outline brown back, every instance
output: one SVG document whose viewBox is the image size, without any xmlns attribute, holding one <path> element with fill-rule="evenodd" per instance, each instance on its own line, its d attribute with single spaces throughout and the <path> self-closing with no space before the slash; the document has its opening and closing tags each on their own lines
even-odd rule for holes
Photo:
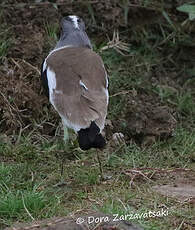
<svg viewBox="0 0 195 230">
<path fill-rule="evenodd" d="M 105 118 L 107 113 L 107 103 L 106 84 L 107 78 L 103 63 L 100 56 L 98 55 L 90 49 L 86 48 L 68 47 L 55 51 L 49 55 L 46 61 L 51 70 L 55 73 L 56 77 L 56 88 L 53 93 L 54 103 L 55 108 L 60 114 L 63 117 L 72 123 L 85 128 L 90 125 L 91 121 L 95 121 L 101 130 L 104 125 Z M 86 90 L 80 83 L 80 79 L 87 88 Z"/>
</svg>

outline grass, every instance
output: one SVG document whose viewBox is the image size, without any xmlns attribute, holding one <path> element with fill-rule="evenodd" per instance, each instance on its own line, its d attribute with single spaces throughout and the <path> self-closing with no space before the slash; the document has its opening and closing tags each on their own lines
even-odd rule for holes
<svg viewBox="0 0 195 230">
<path fill-rule="evenodd" d="M 45 218 L 50 216 L 50 209 L 54 210 L 54 206 L 55 207 L 58 200 L 50 196 L 41 190 L 41 185 L 35 184 L 30 180 L 31 172 L 28 165 L 22 164 L 6 165 L 2 163 L 0 166 L 0 219 L 3 225 L 9 225 L 12 221 L 19 220 L 32 220 L 37 217 L 41 218 Z"/>
<path fill-rule="evenodd" d="M 194 131 L 195 117 L 194 103 L 195 97 L 192 87 L 194 70 L 187 61 L 181 65 L 179 57 L 174 58 L 182 44 L 192 44 L 192 38 L 184 32 L 184 28 L 174 24 L 171 17 L 166 15 L 166 22 L 149 27 L 134 29 L 130 37 L 128 31 L 121 33 L 121 39 L 130 43 L 128 56 L 123 56 L 113 49 L 108 49 L 100 53 L 107 68 L 109 76 L 110 98 L 108 119 L 114 121 L 123 116 L 129 98 L 127 94 L 121 94 L 126 91 L 133 93 L 143 92 L 154 97 L 160 105 L 165 105 L 170 107 L 175 111 L 174 115 L 179 121 L 173 137 L 167 141 L 158 141 L 148 147 L 142 147 L 131 140 L 126 142 L 120 146 L 113 147 L 109 145 L 101 154 L 101 159 L 105 175 L 111 179 L 103 182 L 100 180 L 98 163 L 95 151 L 81 152 L 77 149 L 78 143 L 74 142 L 74 146 L 69 145 L 70 153 L 66 153 L 64 144 L 60 137 L 38 138 L 42 135 L 36 130 L 27 134 L 23 132 L 17 143 L 8 142 L 0 140 L 0 150 L 2 161 L 0 165 L 0 229 L 10 225 L 17 221 L 32 221 L 32 219 L 43 219 L 55 216 L 66 216 L 81 210 L 97 210 L 111 215 L 116 214 L 122 217 L 127 214 L 134 214 L 132 221 L 141 225 L 145 230 L 160 229 L 182 229 L 182 221 L 192 223 L 194 209 L 188 202 L 180 203 L 175 199 L 163 196 L 152 190 L 153 185 L 170 183 L 176 180 L 168 173 L 162 174 L 150 179 L 140 175 L 134 179 L 134 184 L 130 187 L 131 176 L 127 174 L 128 170 L 135 168 L 156 168 L 168 170 L 173 168 L 188 169 L 194 169 L 195 135 Z M 58 27 L 54 24 L 45 23 L 44 27 L 51 47 L 56 42 Z M 153 211 L 159 211 L 163 209 L 169 209 L 169 214 L 163 217 L 147 218 L 139 218 L 139 215 Z M 6 57 L 8 45 L 7 40 L 4 36 L 0 42 L 0 56 Z M 147 1 L 142 2 L 143 7 L 159 6 L 159 1 Z M 181 72 L 190 74 L 189 80 L 181 84 L 180 76 Z M 127 21 L 126 0 L 124 3 L 124 17 Z M 98 53 L 106 43 L 106 41 L 95 49 Z M 94 15 L 95 11 L 91 11 L 92 21 L 96 20 Z M 172 78 L 174 71 L 177 75 L 177 79 Z"/>
<path fill-rule="evenodd" d="M 5 41 L 5 39 L 1 39 L 3 40 L 0 40 L 0 59 L 6 56 L 7 54 L 7 53 L 9 46 L 9 41 Z"/>
<path fill-rule="evenodd" d="M 195 114 L 195 106 L 194 108 L 195 101 L 193 96 L 191 92 L 188 92 L 182 95 L 179 95 L 178 100 L 177 98 L 178 102 L 178 108 L 179 112 L 186 116 L 190 115 L 192 118 Z"/>
<path fill-rule="evenodd" d="M 132 188 L 129 187 L 129 178 L 121 172 L 135 167 L 168 168 L 179 168 L 194 167 L 190 163 L 189 155 L 195 151 L 195 134 L 187 131 L 183 128 L 178 128 L 173 139 L 165 143 L 160 142 L 148 148 L 143 149 L 134 144 L 128 144 L 120 147 L 111 152 L 104 152 L 101 156 L 105 174 L 111 176 L 111 180 L 102 184 L 100 181 L 98 163 L 95 156 L 95 152 L 91 151 L 80 154 L 76 153 L 74 160 L 65 159 L 63 172 L 61 175 L 61 161 L 56 154 L 59 148 L 57 147 L 49 151 L 51 145 L 58 146 L 58 143 L 36 146 L 28 140 L 24 138 L 19 145 L 19 147 L 12 157 L 15 163 L 2 163 L 0 166 L 0 219 L 3 220 L 3 226 L 12 224 L 15 220 L 25 221 L 29 221 L 33 218 L 38 219 L 46 218 L 52 216 L 65 215 L 79 209 L 87 208 L 104 212 L 108 214 L 120 214 L 118 215 L 147 213 L 150 211 L 159 211 L 162 203 L 166 204 L 166 207 L 172 209 L 171 214 L 165 217 L 147 218 L 142 218 L 134 217 L 133 221 L 142 225 L 146 229 L 154 229 L 158 227 L 162 229 L 166 229 L 171 226 L 171 217 L 183 218 L 191 219 L 192 215 L 190 207 L 186 207 L 181 210 L 179 204 L 174 199 L 163 197 L 151 190 L 151 186 L 156 184 L 169 182 L 170 178 L 164 178 L 152 181 L 142 178 L 141 181 L 135 181 L 136 187 Z M 33 156 L 24 154 L 23 148 L 24 144 L 34 151 Z M 5 146 L 3 155 L 6 155 L 6 149 L 11 147 Z M 62 186 L 57 185 L 62 182 Z M 20 155 L 19 159 L 16 155 Z"/>
<path fill-rule="evenodd" d="M 48 46 L 52 47 L 55 46 L 56 43 L 58 38 L 57 34 L 58 34 L 59 29 L 59 25 L 57 24 L 53 24 L 46 22 L 44 24 L 45 31 L 47 35 L 48 41 Z"/>
</svg>

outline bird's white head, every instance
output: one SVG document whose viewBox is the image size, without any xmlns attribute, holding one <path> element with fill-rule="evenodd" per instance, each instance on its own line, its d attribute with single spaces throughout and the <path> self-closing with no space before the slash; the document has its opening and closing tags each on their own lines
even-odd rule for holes
<svg viewBox="0 0 195 230">
<path fill-rule="evenodd" d="M 83 20 L 80 17 L 73 15 L 65 17 L 64 17 L 61 22 L 61 36 L 59 41 L 56 46 L 56 48 L 58 48 L 67 45 L 79 47 L 85 47 L 92 48 L 90 41 L 85 31 L 85 24 Z"/>
<path fill-rule="evenodd" d="M 62 30 L 71 30 L 69 31 L 76 30 L 81 30 L 85 31 L 85 25 L 82 19 L 79 17 L 75 15 L 69 15 L 71 16 L 64 17 L 62 20 Z"/>
</svg>

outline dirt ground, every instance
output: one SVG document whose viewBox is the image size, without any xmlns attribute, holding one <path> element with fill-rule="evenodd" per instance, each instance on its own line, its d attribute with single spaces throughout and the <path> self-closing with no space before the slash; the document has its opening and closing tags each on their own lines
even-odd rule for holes
<svg viewBox="0 0 195 230">
<path fill-rule="evenodd" d="M 111 36 L 114 28 L 118 28 L 121 31 L 128 29 L 130 34 L 134 28 L 139 30 L 139 26 L 154 24 L 163 20 L 161 13 L 152 9 L 146 9 L 138 6 L 130 8 L 128 14 L 128 25 L 125 24 L 121 5 L 116 1 L 92 1 L 93 12 L 95 19 L 89 13 L 89 6 L 81 0 L 79 4 L 66 1 L 57 1 L 58 10 L 52 4 L 43 2 L 37 3 L 33 1 L 24 2 L 10 1 L 5 1 L 3 5 L 3 22 L 8 25 L 8 29 L 11 35 L 11 45 L 7 57 L 3 59 L 0 68 L 0 73 L 3 79 L 0 83 L 1 91 L 0 109 L 1 131 L 8 135 L 16 135 L 21 129 L 28 133 L 32 128 L 31 124 L 33 120 L 38 122 L 49 113 L 48 122 L 43 124 L 39 131 L 43 134 L 48 135 L 53 135 L 55 131 L 54 127 L 48 124 L 50 122 L 56 124 L 59 118 L 48 103 L 47 99 L 43 94 L 42 88 L 40 82 L 40 67 L 44 58 L 52 47 L 48 39 L 44 26 L 47 23 L 58 23 L 61 17 L 76 12 L 85 19 L 89 35 L 92 35 L 97 44 L 106 39 L 106 36 Z M 163 139 L 172 136 L 176 123 L 176 119 L 173 115 L 175 110 L 168 107 L 155 98 L 154 94 L 149 95 L 144 92 L 137 92 L 137 95 L 131 94 L 128 99 L 126 106 L 125 114 L 121 115 L 121 120 L 125 119 L 128 123 L 128 127 L 125 131 L 127 136 L 134 137 L 139 141 L 143 142 L 149 135 L 149 140 L 155 139 L 159 137 Z M 183 81 L 181 77 L 177 80 L 174 72 L 165 77 L 171 90 L 176 91 L 182 86 L 177 81 Z M 161 82 L 165 75 L 154 69 L 153 72 L 153 78 L 148 79 L 153 85 L 155 81 Z M 194 59 L 194 53 L 190 52 L 190 63 L 187 64 L 190 66 Z M 184 56 L 189 54 L 187 50 L 193 47 L 186 47 Z M 114 127 L 119 127 L 117 121 L 113 121 Z M 167 3 L 171 10 L 174 6 Z M 131 37 L 132 43 L 137 41 Z M 110 132 L 112 133 L 117 130 L 115 128 Z M 136 6 L 137 1 L 133 1 L 133 2 Z M 139 114 L 136 118 L 135 114 Z"/>
</svg>

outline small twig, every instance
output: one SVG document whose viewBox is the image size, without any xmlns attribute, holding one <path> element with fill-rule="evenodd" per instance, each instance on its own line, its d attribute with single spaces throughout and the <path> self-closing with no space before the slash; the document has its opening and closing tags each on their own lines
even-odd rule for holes
<svg viewBox="0 0 195 230">
<path fill-rule="evenodd" d="M 25 128 L 20 127 L 19 133 L 17 139 L 15 143 L 15 145 L 19 144 L 22 134 L 22 132 L 30 126 L 32 126 L 30 124 L 24 127 Z"/>
<path fill-rule="evenodd" d="M 101 227 L 99 229 L 100 224 L 101 225 L 101 221 L 95 225 L 92 229 L 92 230 L 101 229 Z M 86 230 L 90 230 L 89 226 L 87 226 L 88 229 Z"/>
<path fill-rule="evenodd" d="M 183 225 L 185 220 L 183 219 L 181 223 L 175 230 L 180 230 Z"/>
<path fill-rule="evenodd" d="M 32 170 L 31 173 L 31 181 L 34 182 L 34 174 Z"/>
<path fill-rule="evenodd" d="M 121 203 L 125 211 L 127 211 L 127 209 L 125 205 L 122 201 L 122 200 L 118 198 L 117 200 Z"/>
<path fill-rule="evenodd" d="M 136 176 L 137 175 L 133 175 L 132 177 L 131 175 L 131 179 L 129 183 L 129 184 L 131 188 L 134 183 L 134 179 Z"/>
<path fill-rule="evenodd" d="M 64 163 L 63 158 L 61 162 L 59 163 L 61 164 L 60 171 L 60 175 L 62 176 L 64 172 Z"/>
<path fill-rule="evenodd" d="M 102 205 L 102 202 L 98 202 L 97 200 L 93 199 L 88 196 L 88 200 L 99 205 Z"/>
<path fill-rule="evenodd" d="M 21 118 L 19 114 L 19 110 L 16 104 L 15 103 L 13 104 L 17 107 L 15 109 L 10 103 L 6 96 L 1 92 L 0 93 L 2 97 L 3 97 L 6 104 L 7 105 L 13 120 L 14 120 L 15 117 L 12 111 L 12 110 L 16 111 L 17 114 L 19 119 L 17 120 L 19 123 L 21 127 L 23 123 Z"/>
<path fill-rule="evenodd" d="M 100 52 L 111 48 L 115 49 L 117 52 L 124 56 L 132 56 L 129 54 L 125 54 L 124 51 L 127 52 L 129 51 L 129 44 L 124 42 L 120 41 L 118 29 L 117 31 L 115 30 L 114 29 L 112 40 L 109 40 L 109 41 L 106 46 L 102 47 L 100 50 Z"/>
<path fill-rule="evenodd" d="M 125 171 L 128 172 L 128 171 L 131 172 L 133 170 L 143 171 L 147 170 L 154 171 L 161 173 L 178 172 L 176 171 L 190 171 L 194 172 L 194 170 L 192 169 L 176 168 L 172 169 L 167 169 L 153 168 L 148 167 L 144 168 L 135 168 L 127 170 Z"/>
<path fill-rule="evenodd" d="M 34 70 L 40 75 L 41 73 L 38 68 L 34 66 L 28 62 L 23 59 L 21 59 L 23 63 L 25 63 L 26 64 Z"/>
<path fill-rule="evenodd" d="M 148 180 L 153 181 L 143 173 L 140 171 L 136 170 L 132 170 L 133 173 L 138 174 L 142 176 Z"/>
<path fill-rule="evenodd" d="M 99 165 L 100 174 L 102 181 L 104 179 L 103 175 L 103 171 L 101 161 L 99 154 L 99 150 L 96 150 L 97 158 Z"/>
<path fill-rule="evenodd" d="M 24 200 L 23 194 L 22 193 L 22 197 L 23 205 L 25 210 L 29 216 L 33 221 L 35 220 L 33 216 L 31 215 L 26 206 Z"/>
<path fill-rule="evenodd" d="M 23 68 L 17 63 L 19 62 L 16 62 L 14 58 L 11 58 L 11 60 L 19 69 Z"/>
<path fill-rule="evenodd" d="M 37 7 L 44 6 L 48 7 L 49 5 L 53 5 L 53 3 L 51 2 L 31 2 L 31 3 L 9 4 L 0 4 L 0 7 L 3 8 L 8 8 L 12 7 L 19 8 L 25 8 L 26 6 L 33 7 Z M 70 4 L 67 0 L 67 2 L 60 2 L 54 3 L 58 6 L 61 6 L 74 4 L 74 1 L 70 1 Z M 100 1 L 95 1 L 91 0 L 93 1 L 86 1 L 90 4 L 95 4 L 99 2 Z M 76 4 L 85 2 L 82 0 L 80 1 L 76 1 Z"/>
<path fill-rule="evenodd" d="M 21 126 L 19 132 L 16 142 L 14 143 L 17 145 L 18 145 L 20 141 L 22 132 L 23 130 Z"/>
<path fill-rule="evenodd" d="M 114 97 L 120 95 L 124 95 L 129 93 L 133 91 L 131 90 L 125 90 L 127 91 L 122 91 L 114 94 L 109 97 Z"/>
<path fill-rule="evenodd" d="M 34 66 L 25 60 L 23 59 L 17 58 L 13 59 L 15 58 L 11 58 L 11 60 L 17 67 L 21 69 L 22 67 L 21 66 L 16 60 L 20 61 L 27 65 L 32 69 L 35 70 L 40 76 L 41 73 L 38 68 Z"/>
<path fill-rule="evenodd" d="M 190 171 L 194 172 L 194 170 L 190 169 L 184 169 L 180 168 L 165 170 L 166 169 L 152 168 L 132 168 L 134 169 L 125 170 L 124 174 L 130 176 L 131 180 L 130 181 L 130 185 L 131 187 L 135 178 L 141 175 L 142 176 L 146 179 L 152 181 L 151 179 L 155 173 L 166 173 L 182 171 Z M 152 174 L 148 177 L 149 172 L 145 172 L 145 173 L 142 172 L 147 170 L 152 171 Z"/>
<path fill-rule="evenodd" d="M 141 175 L 143 177 L 148 180 L 152 181 L 150 178 L 140 171 L 136 170 L 128 170 L 128 172 L 124 172 L 124 174 L 130 176 L 131 180 L 130 183 L 130 187 L 133 183 L 133 180 L 137 177 Z"/>
</svg>

